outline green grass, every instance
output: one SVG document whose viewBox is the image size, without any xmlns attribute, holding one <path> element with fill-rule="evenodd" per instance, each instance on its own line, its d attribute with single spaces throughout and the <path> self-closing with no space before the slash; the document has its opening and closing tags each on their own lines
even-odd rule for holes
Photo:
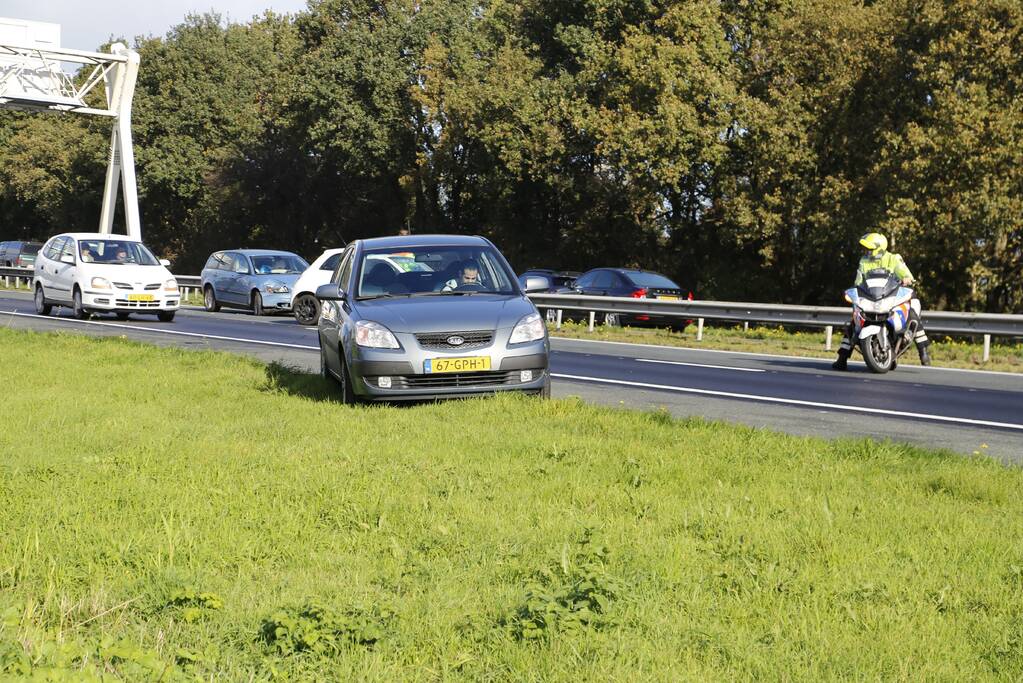
<svg viewBox="0 0 1023 683">
<path fill-rule="evenodd" d="M 286 677 L 311 680 L 707 680 L 790 679 L 1020 680 L 1023 668 L 1023 472 L 990 461 L 865 440 L 827 441 L 669 416 L 512 396 L 407 407 L 345 407 L 333 401 L 321 380 L 239 357 L 144 346 L 128 341 L 0 330 L 0 348 L 9 359 L 0 459 L 0 678 L 106 675 L 129 680 L 194 678 L 240 680 Z"/>
<path fill-rule="evenodd" d="M 565 323 L 559 331 L 552 323 L 548 325 L 551 336 L 683 347 L 811 357 L 834 357 L 842 338 L 842 329 L 836 329 L 833 336 L 833 351 L 824 351 L 825 334 L 823 330 L 806 331 L 778 326 L 752 326 L 746 331 L 742 325 L 705 326 L 703 340 L 697 341 L 696 324 L 688 326 L 684 333 L 673 332 L 668 329 L 596 326 L 593 333 L 589 332 L 587 323 Z M 993 337 L 989 361 L 983 362 L 983 343 L 969 338 L 949 338 L 935 337 L 931 349 L 933 365 L 943 367 L 1014 372 L 1023 372 L 1023 343 L 1013 342 L 1007 338 Z M 915 350 L 910 350 L 898 362 L 905 365 L 920 365 Z M 853 360 L 860 358 L 857 352 Z"/>
</svg>

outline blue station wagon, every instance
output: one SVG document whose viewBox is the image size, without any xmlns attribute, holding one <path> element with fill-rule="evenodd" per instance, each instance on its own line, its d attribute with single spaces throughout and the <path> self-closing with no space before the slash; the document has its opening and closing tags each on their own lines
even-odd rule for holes
<svg viewBox="0 0 1023 683">
<path fill-rule="evenodd" d="M 292 252 L 248 249 L 218 251 L 211 255 L 201 273 L 201 282 L 204 298 L 204 306 L 207 311 L 214 312 L 224 306 L 251 310 L 256 316 L 276 311 L 290 311 L 293 287 L 300 276 L 310 264 Z"/>
</svg>

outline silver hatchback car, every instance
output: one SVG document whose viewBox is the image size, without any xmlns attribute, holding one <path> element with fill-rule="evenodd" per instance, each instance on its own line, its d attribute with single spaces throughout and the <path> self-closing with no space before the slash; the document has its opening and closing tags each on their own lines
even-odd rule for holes
<svg viewBox="0 0 1023 683">
<path fill-rule="evenodd" d="M 466 396 L 503 391 L 521 391 L 550 396 L 549 343 L 545 323 L 522 290 L 510 266 L 492 243 L 481 237 L 430 235 L 368 239 L 354 242 L 345 249 L 329 284 L 319 286 L 315 295 L 323 303 L 318 328 L 322 375 L 338 384 L 343 402 L 411 400 Z M 548 284 L 541 277 L 534 285 L 540 290 Z"/>
</svg>

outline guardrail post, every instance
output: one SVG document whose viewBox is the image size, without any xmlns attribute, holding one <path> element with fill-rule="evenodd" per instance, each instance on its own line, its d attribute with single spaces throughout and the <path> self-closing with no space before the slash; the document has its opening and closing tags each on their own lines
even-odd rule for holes
<svg viewBox="0 0 1023 683">
<path fill-rule="evenodd" d="M 991 334 L 984 334 L 983 351 L 983 362 L 987 362 L 990 360 L 990 356 Z"/>
<path fill-rule="evenodd" d="M 8 276 L 4 276 L 4 286 L 6 287 L 10 287 L 10 283 L 9 278 Z"/>
<path fill-rule="evenodd" d="M 702 341 L 703 336 L 704 322 L 704 318 L 699 318 L 697 322 L 698 322 L 697 333 L 697 341 Z"/>
<path fill-rule="evenodd" d="M 556 323 L 556 329 L 560 330 L 562 326 L 563 310 L 558 308 L 557 312 Z"/>
<path fill-rule="evenodd" d="M 832 351 L 832 346 L 833 326 L 828 324 L 825 329 L 826 333 L 825 348 L 826 351 Z"/>
<path fill-rule="evenodd" d="M 746 320 L 743 324 L 744 333 L 748 333 L 749 329 L 749 322 L 747 321 Z"/>
<path fill-rule="evenodd" d="M 595 312 L 590 310 L 589 315 L 589 321 L 588 332 L 594 332 L 595 316 Z"/>
</svg>

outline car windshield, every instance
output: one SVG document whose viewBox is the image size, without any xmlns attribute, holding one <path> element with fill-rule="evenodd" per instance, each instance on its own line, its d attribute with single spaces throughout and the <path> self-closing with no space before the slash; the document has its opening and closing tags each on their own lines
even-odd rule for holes
<svg viewBox="0 0 1023 683">
<path fill-rule="evenodd" d="M 653 288 L 661 288 L 680 289 L 676 283 L 660 274 L 650 272 L 628 271 L 627 274 L 634 284 L 640 287 Z"/>
<path fill-rule="evenodd" d="M 460 295 L 478 293 L 515 294 L 514 278 L 495 249 L 487 246 L 425 246 L 387 250 L 376 250 L 365 252 L 360 263 L 356 296 L 362 299 L 389 296 Z"/>
<path fill-rule="evenodd" d="M 292 254 L 281 254 L 277 255 L 257 255 L 251 257 L 255 274 L 294 274 L 301 273 L 308 268 L 308 264 L 300 258 Z"/>
<path fill-rule="evenodd" d="M 79 241 L 79 257 L 82 262 L 93 262 L 108 265 L 128 265 L 159 266 L 159 262 L 153 254 L 140 242 L 121 240 L 90 239 Z"/>
</svg>

